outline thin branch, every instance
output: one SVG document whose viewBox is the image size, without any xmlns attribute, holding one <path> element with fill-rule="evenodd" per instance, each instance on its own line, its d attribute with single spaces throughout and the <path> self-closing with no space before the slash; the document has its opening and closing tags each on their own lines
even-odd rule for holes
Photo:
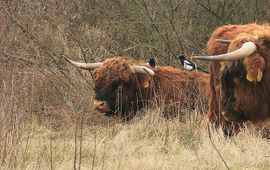
<svg viewBox="0 0 270 170">
<path fill-rule="evenodd" d="M 88 47 L 85 51 L 83 48 L 79 40 L 76 39 L 75 41 L 77 42 L 81 52 L 83 58 L 85 62 L 87 61 L 86 58 L 87 53 L 89 50 L 89 49 Z M 92 74 L 91 70 L 88 70 L 92 78 L 93 78 L 93 74 Z"/>
<path fill-rule="evenodd" d="M 57 54 L 52 51 L 46 46 L 41 43 L 36 37 L 23 26 L 20 23 L 14 16 L 13 14 L 10 14 L 10 17 L 12 20 L 22 31 L 27 36 L 32 40 L 52 58 L 54 62 L 58 67 L 60 71 L 67 79 L 70 83 L 74 86 L 74 85 L 70 80 L 61 67 L 60 63 L 56 60 L 55 56 L 59 56 Z"/>
<path fill-rule="evenodd" d="M 59 59 L 59 55 L 54 52 L 48 47 L 40 42 L 37 37 L 30 32 L 29 31 L 29 30 L 24 27 L 15 17 L 13 13 L 7 4 L 7 10 L 8 8 L 9 15 L 12 20 L 22 31 L 22 32 L 34 42 L 51 57 L 56 65 L 59 69 L 62 75 L 66 76 L 65 77 L 72 86 L 74 87 L 76 86 L 70 79 L 63 70 L 62 67 L 55 57 L 58 57 Z M 86 81 L 88 85 L 92 88 L 94 88 L 93 87 L 89 81 Z M 56 75 L 49 67 L 48 70 L 52 72 L 55 76 Z M 82 75 L 82 73 L 79 74 L 86 80 Z"/>
<path fill-rule="evenodd" d="M 158 34 L 165 44 L 169 50 L 173 55 L 174 57 L 175 55 L 175 54 L 171 47 L 169 43 L 164 37 L 161 33 L 159 29 L 155 23 L 155 22 L 150 13 L 150 11 L 145 1 L 146 0 L 143 0 L 143 6 L 145 10 L 149 20 L 150 20 L 152 25 Z"/>
<path fill-rule="evenodd" d="M 233 12 L 240 3 L 242 1 L 240 0 L 236 1 L 237 2 L 233 1 L 233 2 L 235 2 L 229 5 L 231 10 L 228 12 L 227 11 L 228 14 L 226 18 L 227 21 L 231 16 L 233 13 Z"/>
<path fill-rule="evenodd" d="M 95 164 L 96 153 L 97 145 L 97 136 L 95 132 L 94 143 L 94 151 L 92 161 L 92 165 L 91 169 L 94 170 Z"/>
<path fill-rule="evenodd" d="M 209 7 L 205 5 L 199 0 L 195 0 L 195 2 L 205 9 L 205 10 L 214 16 L 219 20 L 223 22 L 224 22 L 224 19 L 222 18 L 215 12 Z"/>
<path fill-rule="evenodd" d="M 79 151 L 79 168 L 78 169 L 80 170 L 81 169 L 82 155 L 82 151 L 83 137 L 83 132 L 84 118 L 84 113 L 86 112 L 83 112 L 81 116 L 80 123 L 80 136 Z"/>
<path fill-rule="evenodd" d="M 208 133 L 209 139 L 214 148 L 218 154 L 224 164 L 228 170 L 230 170 L 230 169 L 225 160 L 218 149 L 217 148 L 212 139 L 210 127 L 209 123 L 207 123 Z"/>
<path fill-rule="evenodd" d="M 74 154 L 73 169 L 76 170 L 77 168 L 76 169 L 77 160 L 77 144 L 78 130 L 78 123 L 76 123 L 75 131 L 74 146 Z"/>
<path fill-rule="evenodd" d="M 170 1 L 170 7 L 172 12 L 170 16 L 172 17 L 170 19 L 168 12 L 164 9 L 161 7 L 164 5 L 160 5 L 156 0 L 153 2 L 157 2 L 156 3 L 160 9 L 163 9 L 163 13 L 162 14 L 164 17 L 169 23 L 173 31 L 176 36 L 178 45 L 179 45 L 182 52 L 184 55 L 185 51 L 183 45 L 181 42 L 180 37 L 177 32 L 176 29 L 174 22 L 175 19 L 174 14 L 175 10 L 174 12 L 174 5 L 173 5 L 171 0 Z M 179 2 L 178 7 L 180 4 Z M 176 57 L 176 55 L 173 56 Z M 168 38 L 167 40 L 169 41 Z"/>
<path fill-rule="evenodd" d="M 227 4 L 227 0 L 224 0 L 222 5 L 221 16 L 223 18 L 224 18 L 226 5 Z"/>
</svg>

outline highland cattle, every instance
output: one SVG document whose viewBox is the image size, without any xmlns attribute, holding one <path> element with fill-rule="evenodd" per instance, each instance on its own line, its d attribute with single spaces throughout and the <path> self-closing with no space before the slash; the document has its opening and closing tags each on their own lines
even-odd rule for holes
<svg viewBox="0 0 270 170">
<path fill-rule="evenodd" d="M 207 44 L 208 56 L 193 56 L 197 59 L 209 61 L 210 81 L 210 91 L 208 103 L 209 103 L 208 117 L 209 121 L 218 126 L 221 126 L 227 135 L 232 135 L 232 132 L 237 132 L 243 123 L 249 121 L 256 125 L 263 126 L 270 122 L 270 40 L 270 25 L 245 24 L 247 25 L 228 25 L 217 28 L 212 34 Z"/>
<path fill-rule="evenodd" d="M 145 62 L 143 62 L 127 57 L 114 57 L 105 60 L 104 62 L 96 63 L 81 63 L 66 59 L 72 64 L 80 68 L 88 70 L 94 70 L 93 78 L 95 94 L 95 99 L 93 102 L 95 109 L 107 115 L 120 115 L 126 118 L 130 118 L 139 110 L 146 107 L 151 106 L 154 104 L 158 105 L 175 106 L 194 106 L 200 97 L 201 95 L 202 100 L 207 101 L 204 92 L 209 76 L 206 74 L 194 71 L 190 72 L 168 66 L 160 67 L 154 67 L 146 66 Z M 172 110 L 170 110 L 168 114 L 172 114 Z"/>
</svg>

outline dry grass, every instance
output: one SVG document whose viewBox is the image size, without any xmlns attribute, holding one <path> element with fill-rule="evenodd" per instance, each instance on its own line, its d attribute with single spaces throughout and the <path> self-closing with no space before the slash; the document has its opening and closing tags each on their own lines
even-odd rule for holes
<svg viewBox="0 0 270 170">
<path fill-rule="evenodd" d="M 197 111 L 191 112 L 186 115 L 186 121 L 168 120 L 160 116 L 160 108 L 142 111 L 141 115 L 129 122 L 123 123 L 113 118 L 109 119 L 93 111 L 89 103 L 92 99 L 92 91 L 87 95 L 79 93 L 74 86 L 67 93 L 62 92 L 66 90 L 64 86 L 66 78 L 53 80 L 53 76 L 49 78 L 41 76 L 31 69 L 14 70 L 10 72 L 5 67 L 2 75 L 0 112 L 1 116 L 0 153 L 1 169 L 227 169 L 210 141 L 203 115 Z M 270 163 L 270 149 L 269 140 L 264 139 L 250 126 L 231 139 L 225 139 L 220 131 L 212 132 L 212 140 L 229 168 L 234 169 L 269 169 Z M 77 82 L 76 73 L 72 73 L 72 82 Z M 56 81 L 61 88 L 55 89 L 53 85 Z M 79 86 L 80 89 L 88 89 L 83 86 Z M 62 96 L 56 92 L 61 92 Z"/>
<path fill-rule="evenodd" d="M 245 129 L 232 139 L 225 139 L 220 131 L 212 132 L 212 140 L 218 151 L 214 147 L 210 141 L 203 114 L 205 110 L 200 108 L 192 112 L 188 111 L 184 117 L 185 121 L 177 119 L 168 120 L 161 116 L 162 107 L 154 110 L 143 110 L 141 115 L 129 122 L 123 123 L 117 119 L 109 118 L 97 113 L 92 109 L 91 104 L 93 93 L 91 76 L 89 72 L 81 72 L 72 67 L 67 66 L 63 59 L 63 55 L 70 57 L 77 60 L 98 61 L 113 55 L 125 55 L 137 58 L 156 58 L 161 63 L 174 64 L 174 57 L 179 54 L 202 53 L 210 33 L 216 26 L 224 23 L 239 23 L 254 22 L 263 23 L 264 17 L 269 21 L 268 4 L 254 0 L 252 2 L 240 1 L 231 10 L 230 3 L 211 2 L 211 11 L 206 10 L 195 1 L 161 1 L 157 4 L 152 1 L 98 1 L 80 0 L 76 1 L 7 1 L 0 4 L 0 128 L 0 169 L 154 169 L 227 169 L 218 153 L 222 156 L 228 167 L 232 169 L 270 169 L 270 149 L 269 140 L 264 139 L 251 127 Z M 227 19 L 220 21 L 218 16 L 220 11 Z M 240 14 L 237 9 L 246 9 Z M 203 16 L 198 18 L 198 12 Z"/>
<path fill-rule="evenodd" d="M 47 127 L 34 125 L 29 125 L 24 128 L 18 143 L 11 144 L 5 156 L 1 154 L 2 162 L 1 167 L 5 169 L 71 169 L 75 167 L 83 169 L 226 169 L 226 168 L 210 142 L 206 128 L 203 124 L 199 124 L 195 122 L 185 124 L 177 121 L 168 121 L 156 116 L 153 111 L 152 115 L 143 117 L 143 119 L 126 124 L 117 124 L 110 126 L 84 126 L 81 139 L 79 134 L 75 133 L 77 127 L 71 127 L 56 131 Z M 270 150 L 269 141 L 263 139 L 252 131 L 247 129 L 232 139 L 225 139 L 221 133 L 217 132 L 213 134 L 213 141 L 229 167 L 233 169 L 268 169 L 270 165 Z M 77 143 L 73 140 L 77 137 Z"/>
</svg>

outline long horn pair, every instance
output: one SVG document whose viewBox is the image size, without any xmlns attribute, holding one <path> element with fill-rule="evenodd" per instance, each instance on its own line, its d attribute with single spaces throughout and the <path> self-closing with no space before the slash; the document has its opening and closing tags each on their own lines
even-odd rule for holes
<svg viewBox="0 0 270 170">
<path fill-rule="evenodd" d="M 242 59 L 249 56 L 254 53 L 257 49 L 256 45 L 252 42 L 248 41 L 250 42 L 247 42 L 243 43 L 242 47 L 236 50 L 225 54 L 210 56 L 195 56 L 192 58 L 196 59 L 208 61 L 229 61 Z"/>
<path fill-rule="evenodd" d="M 103 64 L 102 62 L 92 63 L 83 63 L 74 61 L 69 59 L 70 58 L 64 57 L 69 63 L 73 65 L 82 69 L 89 70 L 93 70 L 98 68 L 102 66 Z M 149 68 L 148 68 L 144 66 L 143 66 L 134 65 L 130 66 L 130 68 L 133 73 L 141 73 L 146 74 L 152 76 L 154 75 L 154 71 Z"/>
</svg>

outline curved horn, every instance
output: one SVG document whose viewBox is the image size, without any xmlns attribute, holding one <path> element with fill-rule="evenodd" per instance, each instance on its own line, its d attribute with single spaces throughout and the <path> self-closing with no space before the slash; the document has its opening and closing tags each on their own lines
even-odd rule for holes
<svg viewBox="0 0 270 170">
<path fill-rule="evenodd" d="M 134 65 L 130 66 L 131 71 L 134 73 L 140 73 L 147 74 L 151 76 L 153 76 L 155 74 L 154 71 L 149 68 L 148 68 L 144 66 L 141 66 Z"/>
<path fill-rule="evenodd" d="M 84 63 L 78 62 L 71 60 L 66 57 L 64 57 L 68 62 L 77 67 L 87 70 L 93 70 L 102 66 L 103 64 L 102 62 L 92 63 Z"/>
<path fill-rule="evenodd" d="M 246 57 L 249 56 L 254 53 L 257 49 L 256 45 L 252 42 L 247 42 L 243 43 L 242 47 L 236 50 L 225 54 L 210 56 L 195 56 L 192 58 L 196 59 L 210 61 L 225 61 L 238 60 Z"/>
<path fill-rule="evenodd" d="M 233 40 L 220 39 L 216 39 L 216 41 L 222 43 L 226 44 L 230 44 L 232 41 Z"/>
</svg>

